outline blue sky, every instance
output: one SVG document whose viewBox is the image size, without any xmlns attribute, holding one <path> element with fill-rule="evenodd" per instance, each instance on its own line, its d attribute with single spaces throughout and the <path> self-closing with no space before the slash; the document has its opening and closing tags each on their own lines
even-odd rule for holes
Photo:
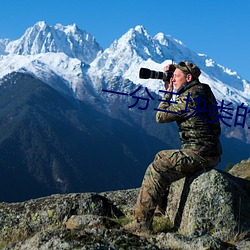
<svg viewBox="0 0 250 250">
<path fill-rule="evenodd" d="M 116 39 L 118 39 L 126 32 L 137 25 L 143 25 L 152 37 L 156 34 L 162 32 L 180 40 L 189 48 L 198 53 L 202 53 L 206 54 L 220 64 L 233 70 L 238 72 L 242 77 L 250 81 L 250 0 L 177 0 L 75 0 L 0 0 L 0 38 L 18 39 L 24 32 L 27 28 L 32 26 L 38 21 L 43 21 L 52 26 L 58 23 L 65 25 L 76 23 L 78 27 L 85 30 L 93 35 L 101 46 L 105 49 Z"/>
</svg>

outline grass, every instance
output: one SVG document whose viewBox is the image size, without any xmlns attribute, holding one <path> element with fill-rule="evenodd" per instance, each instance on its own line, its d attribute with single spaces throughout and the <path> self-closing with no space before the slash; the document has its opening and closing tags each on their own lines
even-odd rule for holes
<svg viewBox="0 0 250 250">
<path fill-rule="evenodd" d="M 133 217 L 131 216 L 124 216 L 126 217 L 116 218 L 112 220 L 114 221 L 122 226 L 122 227 L 128 224 L 133 221 Z"/>
<path fill-rule="evenodd" d="M 162 216 L 154 216 L 153 223 L 152 222 L 153 232 L 155 234 L 157 234 L 161 232 L 172 232 L 173 230 L 173 226 L 172 224 L 166 217 Z M 122 226 L 122 227 L 133 221 L 134 217 L 129 215 L 121 218 L 118 218 L 114 219 L 114 221 Z"/>
<path fill-rule="evenodd" d="M 153 229 L 154 233 L 159 234 L 157 233 L 164 232 L 172 232 L 174 227 L 172 223 L 167 218 L 163 216 L 155 216 L 153 222 Z"/>
</svg>

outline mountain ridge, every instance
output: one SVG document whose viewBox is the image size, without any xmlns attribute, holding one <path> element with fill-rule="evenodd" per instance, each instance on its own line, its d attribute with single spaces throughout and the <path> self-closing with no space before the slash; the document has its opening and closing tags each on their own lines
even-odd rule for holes
<svg viewBox="0 0 250 250">
<path fill-rule="evenodd" d="M 31 61 L 32 55 L 35 56 L 41 54 L 41 57 L 48 52 L 54 53 L 55 60 L 60 61 L 67 60 L 60 58 L 60 53 L 64 54 L 68 57 L 77 59 L 84 65 L 86 65 L 86 75 L 95 86 L 98 86 L 98 78 L 103 78 L 110 79 L 115 76 L 121 76 L 128 79 L 137 85 L 142 85 L 157 93 L 162 86 L 162 81 L 143 80 L 138 78 L 139 67 L 148 67 L 152 69 L 161 71 L 166 64 L 173 62 L 177 63 L 183 60 L 189 60 L 197 64 L 202 69 L 201 80 L 210 84 L 216 95 L 219 101 L 226 99 L 235 103 L 247 103 L 250 99 L 250 84 L 247 80 L 243 79 L 235 72 L 216 63 L 210 58 L 204 54 L 199 54 L 187 48 L 183 42 L 162 33 L 158 33 L 154 37 L 150 36 L 142 25 L 138 25 L 127 32 L 120 38 L 112 43 L 109 48 L 103 50 L 95 40 L 93 36 L 83 30 L 79 29 L 76 24 L 65 26 L 58 24 L 51 26 L 47 25 L 43 20 L 37 23 L 32 27 L 28 28 L 20 39 L 13 41 L 6 39 L 0 39 L 2 54 L 0 58 L 0 62 L 3 69 L 9 69 L 1 73 L 0 78 L 8 73 L 22 69 L 22 61 L 27 69 L 32 72 L 32 64 L 36 67 L 35 59 Z M 19 58 L 19 64 L 15 64 L 16 60 L 11 62 L 8 55 L 25 55 Z M 73 74 L 64 79 L 69 82 L 72 77 L 79 78 L 79 73 Z M 65 69 L 61 69 L 57 74 L 62 74 Z M 51 63 L 49 59 L 47 66 L 50 67 Z M 30 61 L 27 66 L 27 56 Z"/>
<path fill-rule="evenodd" d="M 56 24 L 55 26 L 51 26 L 47 25 L 45 21 L 39 21 L 34 26 L 27 29 L 24 34 L 21 38 L 14 41 L 9 41 L 6 47 L 6 52 L 11 54 L 26 55 L 34 55 L 42 53 L 53 52 L 57 53 L 62 52 L 70 57 L 75 58 L 79 58 L 83 62 L 90 63 L 102 49 L 99 45 L 95 40 L 95 38 L 85 31 L 78 28 L 76 24 L 67 26 L 64 26 L 60 24 Z"/>
<path fill-rule="evenodd" d="M 84 39 L 89 36 L 80 32 L 76 25 L 63 26 L 59 24 L 50 27 L 43 21 L 26 30 L 27 36 L 14 41 L 0 39 L 0 66 L 2 70 L 0 74 L 0 139 L 2 188 L 8 192 L 6 188 L 12 181 L 19 184 L 9 188 L 13 194 L 22 184 L 24 196 L 17 195 L 11 199 L 26 199 L 34 196 L 28 186 L 33 186 L 39 196 L 56 192 L 85 191 L 101 191 L 111 189 L 129 188 L 139 186 L 146 167 L 153 159 L 157 151 L 179 147 L 178 130 L 175 123 L 164 126 L 155 123 L 155 110 L 160 99 L 159 90 L 163 89 L 162 80 L 139 79 L 138 73 L 141 66 L 161 71 L 166 64 L 183 60 L 192 60 L 202 69 L 201 81 L 210 84 L 219 102 L 224 99 L 227 105 L 230 101 L 236 108 L 240 103 L 249 103 L 250 84 L 235 73 L 217 64 L 206 56 L 198 54 L 188 49 L 182 42 L 161 33 L 151 37 L 142 25 L 131 29 L 103 52 L 89 35 L 91 45 L 88 53 L 82 53 L 79 47 L 79 38 Z M 246 126 L 228 127 L 222 123 L 223 132 L 221 137 L 224 149 L 220 168 L 224 168 L 228 165 L 249 157 L 250 129 Z M 56 43 L 62 46 L 60 53 L 52 45 L 56 40 L 52 34 L 59 34 L 68 39 L 65 43 Z M 29 42 L 36 41 L 36 47 L 24 48 Z M 24 179 L 28 180 L 24 186 L 20 181 L 15 171 Z M 46 46 L 52 50 L 44 53 Z M 5 193 L 0 200 L 10 196 Z M 90 59 L 88 55 L 95 55 Z M 143 111 L 140 107 L 146 107 Z M 95 152 L 99 153 L 97 158 Z"/>
<path fill-rule="evenodd" d="M 189 60 L 194 62 L 201 68 L 202 72 L 200 80 L 210 85 L 215 95 L 218 102 L 226 101 L 226 105 L 231 102 L 235 112 L 238 105 L 249 103 L 250 97 L 250 83 L 241 77 L 236 73 L 216 63 L 206 55 L 197 53 L 187 48 L 183 42 L 162 33 L 158 33 L 153 37 L 149 35 L 145 28 L 141 25 L 137 25 L 134 29 L 133 27 L 120 38 L 112 43 L 109 48 L 103 50 L 99 47 L 92 52 L 95 56 L 90 63 L 86 63 L 88 59 L 77 58 L 77 54 L 72 55 L 67 55 L 67 48 L 65 52 L 53 52 L 41 53 L 33 55 L 25 55 L 7 54 L 5 49 L 0 57 L 0 66 L 3 69 L 0 74 L 0 78 L 9 73 L 15 71 L 31 73 L 40 80 L 45 82 L 60 92 L 65 93 L 89 104 L 95 106 L 98 110 L 116 118 L 119 117 L 118 110 L 114 113 L 110 112 L 111 107 L 117 106 L 121 113 L 125 112 L 129 117 L 132 111 L 123 104 L 129 102 L 128 98 L 119 97 L 109 94 L 103 94 L 103 89 L 131 94 L 139 86 L 145 88 L 159 96 L 159 90 L 163 90 L 163 84 L 161 80 L 143 79 L 138 78 L 138 74 L 140 67 L 147 67 L 151 69 L 161 71 L 165 65 L 173 62 L 177 63 L 181 60 Z M 33 27 L 27 29 L 25 34 L 35 29 L 37 34 L 43 33 L 43 30 L 60 30 L 67 37 L 72 30 L 78 33 L 84 33 L 87 38 L 86 32 L 80 32 L 78 27 L 75 25 L 64 26 L 60 24 L 49 26 L 44 21 L 36 23 Z M 250 133 L 246 125 L 242 132 L 235 132 L 233 127 L 223 129 L 224 133 L 229 137 L 241 139 L 250 143 Z M 4 47 L 12 43 L 7 39 L 1 39 L 0 44 Z M 75 37 L 71 34 L 69 39 L 77 39 L 71 44 L 76 44 L 78 49 L 79 36 Z M 17 44 L 21 44 L 23 37 L 15 41 Z M 93 43 L 91 50 L 97 45 L 94 40 L 90 39 Z M 40 44 L 44 45 L 44 40 L 48 36 L 44 36 Z M 133 119 L 135 119 L 136 113 L 133 109 Z M 68 48 L 67 42 L 64 47 Z M 120 107 L 116 105 L 119 101 Z M 137 115 L 141 118 L 141 113 Z M 85 36 L 81 36 L 83 40 Z"/>
<path fill-rule="evenodd" d="M 31 75 L 20 73 L 12 73 L 4 78 L 5 83 L 0 86 L 0 167 L 0 187 L 3 191 L 0 195 L 0 201 L 12 201 L 23 200 L 55 193 L 110 190 L 119 188 L 139 186 L 142 178 L 145 166 L 155 154 L 155 149 L 167 146 L 159 140 L 146 134 L 144 130 L 135 124 L 127 125 L 119 120 L 111 118 L 88 105 L 60 93 Z"/>
</svg>

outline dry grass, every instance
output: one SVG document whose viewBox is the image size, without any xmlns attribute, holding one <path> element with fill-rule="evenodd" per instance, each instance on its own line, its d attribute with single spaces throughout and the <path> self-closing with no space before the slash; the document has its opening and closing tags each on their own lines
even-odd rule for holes
<svg viewBox="0 0 250 250">
<path fill-rule="evenodd" d="M 227 241 L 225 242 L 232 245 L 233 245 L 237 243 L 238 242 L 248 239 L 250 239 L 250 231 L 245 231 L 247 232 L 238 233 L 234 235 L 232 235 L 232 237 Z"/>
<path fill-rule="evenodd" d="M 169 232 L 173 230 L 173 226 L 167 218 L 163 216 L 155 216 L 153 222 L 152 226 L 153 228 L 153 233 L 156 234 L 160 233 L 161 232 Z M 114 221 L 121 225 L 122 227 L 133 221 L 134 217 L 129 215 L 121 218 L 114 219 Z M 139 235 L 142 236 L 146 236 L 144 235 Z"/>
</svg>

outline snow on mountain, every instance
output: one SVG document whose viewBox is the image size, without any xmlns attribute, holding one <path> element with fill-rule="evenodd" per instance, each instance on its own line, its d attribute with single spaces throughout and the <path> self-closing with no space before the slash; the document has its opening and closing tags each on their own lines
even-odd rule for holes
<svg viewBox="0 0 250 250">
<path fill-rule="evenodd" d="M 163 61 L 164 61 L 169 57 L 164 57 L 158 45 L 153 38 L 150 37 L 146 31 L 143 26 L 137 26 L 133 29 L 131 29 L 118 40 L 114 41 L 114 43 L 95 59 L 91 64 L 91 66 L 88 72 L 90 76 L 96 75 L 96 74 L 100 77 L 105 77 L 106 79 L 110 79 L 116 76 L 122 76 L 131 80 L 136 84 L 141 84 L 138 81 L 138 77 L 139 67 L 149 60 L 150 62 L 158 64 Z"/>
<path fill-rule="evenodd" d="M 42 21 L 37 23 L 32 27 L 27 29 L 23 36 L 19 39 L 8 43 L 6 47 L 6 52 L 10 54 L 27 55 L 35 55 L 40 53 L 55 52 L 55 53 L 62 52 L 69 56 L 69 57 L 76 58 L 86 63 L 90 63 L 102 49 L 99 45 L 95 40 L 94 37 L 83 30 L 79 29 L 76 25 L 62 26 L 61 24 L 57 24 L 52 27 Z"/>
<path fill-rule="evenodd" d="M 50 52 L 34 55 L 9 55 L 0 57 L 0 67 L 5 70 L 0 72 L 0 78 L 10 73 L 15 71 L 20 72 L 25 72 L 33 75 L 37 78 L 45 82 L 49 85 L 61 92 L 71 95 L 78 99 L 85 99 L 86 102 L 97 95 L 93 87 L 91 82 L 85 74 L 86 69 L 88 66 L 78 59 L 69 57 L 63 53 L 57 53 Z M 88 93 L 87 99 L 85 98 Z"/>
<path fill-rule="evenodd" d="M 203 54 L 197 54 L 189 49 L 180 41 L 162 33 L 158 33 L 155 37 L 151 37 L 147 32 L 143 26 L 137 26 L 133 29 L 131 29 L 101 54 L 90 64 L 91 66 L 88 72 L 97 89 L 100 89 L 99 84 L 104 82 L 99 79 L 112 79 L 112 77 L 120 75 L 136 84 L 146 87 L 158 94 L 160 90 L 164 89 L 162 80 L 142 79 L 139 78 L 139 68 L 144 67 L 157 71 L 162 71 L 164 67 L 170 63 L 178 63 L 181 61 L 189 61 L 193 62 L 201 68 L 202 72 L 200 80 L 210 85 L 214 91 L 218 101 L 224 100 L 230 102 L 236 103 L 249 102 L 250 98 L 250 83 L 240 77 L 237 73 L 217 64 L 207 56 Z"/>
<path fill-rule="evenodd" d="M 0 39 L 0 55 L 4 55 L 8 54 L 5 52 L 6 48 L 6 46 L 9 42 L 9 39 Z"/>
<path fill-rule="evenodd" d="M 27 72 L 35 76 L 61 92 L 67 93 L 72 95 L 79 99 L 83 99 L 88 94 L 88 100 L 96 96 L 95 90 L 85 74 L 86 68 L 88 68 L 88 64 L 97 56 L 97 54 L 102 52 L 102 49 L 96 41 L 93 36 L 82 30 L 81 30 L 75 25 L 62 26 L 60 23 L 52 27 L 48 26 L 45 22 L 38 22 L 32 27 L 28 28 L 20 39 L 11 42 L 9 39 L 0 39 L 0 65 L 1 67 L 0 78 L 14 71 L 23 72 Z"/>
<path fill-rule="evenodd" d="M 160 80 L 146 79 L 139 79 L 139 68 L 145 67 L 158 71 L 162 71 L 165 65 L 173 62 L 178 63 L 185 60 L 193 62 L 201 68 L 202 72 L 200 79 L 201 81 L 209 84 L 212 88 L 218 101 L 224 100 L 229 102 L 238 103 L 249 103 L 250 97 L 250 83 L 240 77 L 237 73 L 217 64 L 210 58 L 206 55 L 197 53 L 187 48 L 183 42 L 162 33 L 158 33 L 152 38 L 143 26 L 137 26 L 131 29 L 120 38 L 112 43 L 104 52 L 92 36 L 84 31 L 79 29 L 76 25 L 63 26 L 59 23 L 54 26 L 49 26 L 44 22 L 38 22 L 34 26 L 27 29 L 25 33 L 20 39 L 13 41 L 6 39 L 0 40 L 0 64 L 1 68 L 0 77 L 15 71 L 29 72 L 51 85 L 57 89 L 71 92 L 76 98 L 92 100 L 98 95 L 105 99 L 102 94 L 102 88 L 113 88 L 115 79 L 121 78 L 128 79 L 130 83 L 126 82 L 126 86 L 130 84 L 132 91 L 134 85 L 141 85 L 158 94 L 163 88 L 163 82 Z M 123 91 L 124 85 L 115 84 L 116 90 Z M 59 78 L 62 83 L 57 83 Z M 130 90 L 128 86 L 126 91 Z"/>
</svg>

